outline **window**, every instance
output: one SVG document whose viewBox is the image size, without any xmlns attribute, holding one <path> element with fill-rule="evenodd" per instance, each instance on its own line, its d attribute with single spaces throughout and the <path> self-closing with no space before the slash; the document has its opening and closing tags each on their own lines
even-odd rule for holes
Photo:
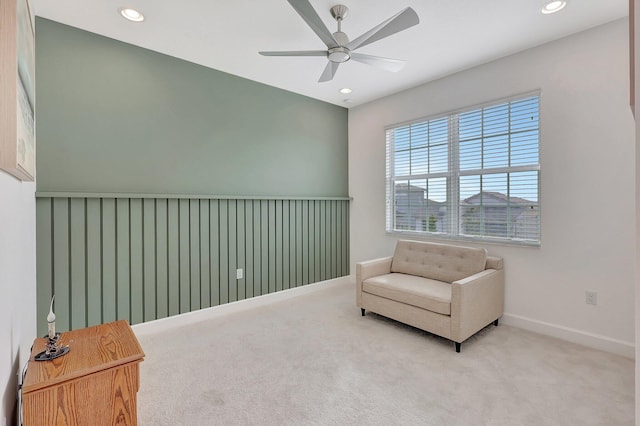
<svg viewBox="0 0 640 426">
<path fill-rule="evenodd" d="M 539 94 L 530 94 L 480 107 L 476 107 L 446 115 L 390 127 L 386 131 L 387 155 L 387 232 L 428 234 L 452 238 L 508 241 L 537 244 L 540 240 L 540 224 L 539 187 L 540 175 L 539 152 Z"/>
</svg>

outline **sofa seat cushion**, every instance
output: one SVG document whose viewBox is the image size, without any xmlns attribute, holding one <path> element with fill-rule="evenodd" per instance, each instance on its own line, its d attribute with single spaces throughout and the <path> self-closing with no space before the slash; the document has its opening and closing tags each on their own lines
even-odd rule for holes
<svg viewBox="0 0 640 426">
<path fill-rule="evenodd" d="M 485 269 L 487 253 L 484 248 L 473 248 L 426 242 L 400 240 L 397 244 L 391 267 L 391 272 L 410 274 L 450 283 L 475 274 Z"/>
<path fill-rule="evenodd" d="M 445 315 L 450 315 L 451 299 L 451 285 L 444 282 L 412 275 L 397 273 L 391 273 L 389 274 L 373 277 L 363 281 L 362 290 L 368 293 L 414 306 Z"/>
</svg>

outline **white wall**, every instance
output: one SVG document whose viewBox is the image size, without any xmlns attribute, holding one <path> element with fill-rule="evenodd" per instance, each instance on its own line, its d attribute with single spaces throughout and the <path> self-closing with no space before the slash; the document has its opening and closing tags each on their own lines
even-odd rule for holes
<svg viewBox="0 0 640 426">
<path fill-rule="evenodd" d="M 36 335 L 36 302 L 35 217 L 35 183 L 23 183 L 0 171 L 0 390 L 2 401 L 0 408 L 0 425 L 15 425 L 13 416 L 17 414 L 16 404 L 17 388 L 17 375 L 28 359 L 30 347 Z"/>
<path fill-rule="evenodd" d="M 634 123 L 628 103 L 629 90 L 628 63 L 628 20 L 624 19 L 573 36 L 495 61 L 350 110 L 349 121 L 349 189 L 353 200 L 351 212 L 351 257 L 354 262 L 391 254 L 397 237 L 385 235 L 385 147 L 384 126 L 534 90 L 541 89 L 541 200 L 542 244 L 538 249 L 503 245 L 486 245 L 490 253 L 505 257 L 506 301 L 504 322 L 634 357 L 635 177 Z M 585 305 L 586 289 L 598 291 L 598 306 Z"/>
<path fill-rule="evenodd" d="M 635 299 L 635 330 L 636 342 L 640 341 L 640 263 L 638 260 L 640 257 L 640 0 L 634 0 L 633 4 L 634 30 L 634 41 L 633 45 L 634 51 L 634 74 L 633 78 L 635 83 L 634 104 L 635 102 L 635 133 L 636 151 L 635 155 L 636 163 L 636 190 L 635 194 L 636 198 L 636 252 Z M 636 403 L 635 408 L 636 425 L 640 425 L 640 363 L 640 345 L 636 345 L 635 382 L 635 399 Z"/>
</svg>

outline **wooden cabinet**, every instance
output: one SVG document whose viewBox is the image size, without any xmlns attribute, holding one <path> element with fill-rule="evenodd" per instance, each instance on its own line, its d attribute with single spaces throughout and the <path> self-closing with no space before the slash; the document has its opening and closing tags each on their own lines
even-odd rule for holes
<svg viewBox="0 0 640 426">
<path fill-rule="evenodd" d="M 60 337 L 60 345 L 69 345 L 70 349 L 69 354 L 50 361 L 34 361 L 34 356 L 44 350 L 46 339 L 40 338 L 35 340 L 23 385 L 23 413 L 24 425 L 135 425 L 137 421 L 137 407 L 136 398 L 139 387 L 139 363 L 143 361 L 144 354 L 127 321 L 123 320 L 64 333 Z"/>
</svg>

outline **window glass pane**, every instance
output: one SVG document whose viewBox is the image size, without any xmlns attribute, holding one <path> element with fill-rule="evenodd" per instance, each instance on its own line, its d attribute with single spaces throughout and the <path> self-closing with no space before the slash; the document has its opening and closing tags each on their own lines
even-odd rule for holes
<svg viewBox="0 0 640 426">
<path fill-rule="evenodd" d="M 447 232 L 447 219 L 446 215 L 447 211 L 446 207 L 447 197 L 447 183 L 446 178 L 435 178 L 428 180 L 427 187 L 426 212 L 426 231 L 431 232 L 436 232 L 440 233 Z"/>
<path fill-rule="evenodd" d="M 438 173 L 447 172 L 448 168 L 448 146 L 444 144 L 439 145 L 433 145 L 430 147 L 429 158 L 429 173 Z"/>
<path fill-rule="evenodd" d="M 509 129 L 509 104 L 503 104 L 492 107 L 485 108 L 483 112 L 483 132 L 484 136 L 489 136 L 508 133 Z"/>
<path fill-rule="evenodd" d="M 395 187 L 396 211 L 396 229 L 407 230 L 424 231 L 425 221 L 425 207 L 426 179 L 416 179 L 418 180 L 397 181 Z"/>
<path fill-rule="evenodd" d="M 394 150 L 397 151 L 406 150 L 410 148 L 410 129 L 409 125 L 404 127 L 398 128 L 394 130 L 393 138 L 394 142 Z"/>
<path fill-rule="evenodd" d="M 483 168 L 507 167 L 509 164 L 509 146 L 508 135 L 500 135 L 502 136 L 488 137 L 484 139 L 483 148 Z"/>
<path fill-rule="evenodd" d="M 449 135 L 448 134 L 448 129 L 449 121 L 448 117 L 438 119 L 429 121 L 429 145 L 447 144 Z"/>
<path fill-rule="evenodd" d="M 410 150 L 395 152 L 394 165 L 394 176 L 405 176 L 410 174 Z"/>
<path fill-rule="evenodd" d="M 481 202 L 481 180 L 479 175 L 472 176 L 460 176 L 460 192 L 459 209 L 461 234 L 466 235 L 481 235 L 481 230 L 482 212 L 479 206 Z"/>
<path fill-rule="evenodd" d="M 511 136 L 511 166 L 530 165 L 538 164 L 539 158 L 539 150 L 538 146 L 539 134 L 539 130 L 534 130 L 530 131 L 515 134 Z"/>
<path fill-rule="evenodd" d="M 427 146 L 428 142 L 428 125 L 427 121 L 422 123 L 418 123 L 411 126 L 411 147 L 414 148 L 423 147 Z"/>
<path fill-rule="evenodd" d="M 460 141 L 464 141 L 470 139 L 479 139 L 482 135 L 482 110 L 475 110 L 460 114 L 459 121 L 459 137 Z"/>
<path fill-rule="evenodd" d="M 428 173 L 428 149 L 425 145 L 425 147 L 411 150 L 411 167 L 410 169 L 411 175 L 424 174 Z"/>
<path fill-rule="evenodd" d="M 471 170 L 480 169 L 482 166 L 482 147 L 480 139 L 471 139 L 473 140 L 460 141 L 459 155 L 460 161 L 460 170 Z"/>
<path fill-rule="evenodd" d="M 511 113 L 512 117 L 511 122 L 511 131 L 513 132 L 537 129 L 539 121 L 539 106 L 538 97 L 533 97 L 512 102 L 511 105 Z"/>
<path fill-rule="evenodd" d="M 401 230 L 408 229 L 409 196 L 408 195 L 408 180 L 400 180 L 395 182 L 394 189 L 395 213 L 394 229 Z"/>
<path fill-rule="evenodd" d="M 525 204 L 537 203 L 538 199 L 538 171 L 529 171 L 525 172 L 514 172 L 510 173 L 510 195 L 513 197 L 517 197 L 520 199 L 524 199 Z"/>
</svg>

